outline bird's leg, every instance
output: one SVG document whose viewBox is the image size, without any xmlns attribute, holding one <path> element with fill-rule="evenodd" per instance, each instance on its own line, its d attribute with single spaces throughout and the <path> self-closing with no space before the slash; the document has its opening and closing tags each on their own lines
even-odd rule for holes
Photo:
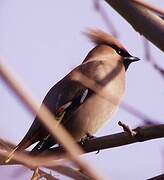
<svg viewBox="0 0 164 180">
<path fill-rule="evenodd" d="M 86 136 L 87 137 L 81 138 L 80 143 L 82 145 L 83 145 L 89 140 L 94 138 L 96 137 L 92 135 L 88 132 L 87 131 Z M 96 154 L 98 154 L 100 151 L 101 150 L 97 150 Z"/>
</svg>

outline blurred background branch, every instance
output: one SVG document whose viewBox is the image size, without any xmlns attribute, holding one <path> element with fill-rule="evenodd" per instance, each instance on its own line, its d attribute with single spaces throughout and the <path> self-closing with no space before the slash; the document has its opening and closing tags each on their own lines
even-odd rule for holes
<svg viewBox="0 0 164 180">
<path fill-rule="evenodd" d="M 93 0 L 94 8 L 100 15 L 101 16 L 103 21 L 107 27 L 109 31 L 109 33 L 110 31 L 112 35 L 118 38 L 119 35 L 116 28 L 111 20 L 107 14 L 107 13 L 103 7 L 102 8 L 101 0 Z"/>
<path fill-rule="evenodd" d="M 138 5 L 130 0 L 106 0 L 106 2 L 110 5 L 123 17 L 130 23 L 135 30 L 145 37 L 163 51 L 164 51 L 164 43 L 163 39 L 164 35 L 164 21 L 159 17 L 155 14 L 147 9 L 148 8 L 141 7 L 141 5 Z"/>
<path fill-rule="evenodd" d="M 148 180 L 163 180 L 164 178 L 164 174 L 160 174 L 160 175 L 147 179 Z"/>
<path fill-rule="evenodd" d="M 155 6 L 148 3 L 142 0 L 131 0 L 137 4 L 142 6 L 158 14 L 162 16 L 164 16 L 164 10 L 159 8 L 160 7 L 155 7 Z"/>
</svg>

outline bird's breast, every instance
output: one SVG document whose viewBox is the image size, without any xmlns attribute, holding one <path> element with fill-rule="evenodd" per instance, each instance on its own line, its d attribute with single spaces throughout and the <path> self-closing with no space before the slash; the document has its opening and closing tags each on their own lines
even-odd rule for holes
<svg viewBox="0 0 164 180">
<path fill-rule="evenodd" d="M 102 62 L 99 63 L 95 62 L 97 63 L 93 63 L 87 64 L 90 66 L 84 67 L 84 65 L 81 69 L 81 73 L 94 81 L 97 85 L 98 86 L 94 86 L 92 90 L 94 91 L 93 95 L 91 96 L 82 104 L 80 106 L 73 114 L 67 126 L 67 128 L 77 140 L 81 139 L 81 137 L 85 136 L 87 132 L 88 133 L 93 134 L 97 132 L 107 120 L 110 120 L 112 116 L 117 109 L 119 105 L 124 94 L 125 84 L 125 70 L 122 64 L 120 63 L 115 63 L 111 64 Z M 99 87 L 96 90 L 95 87 Z"/>
</svg>

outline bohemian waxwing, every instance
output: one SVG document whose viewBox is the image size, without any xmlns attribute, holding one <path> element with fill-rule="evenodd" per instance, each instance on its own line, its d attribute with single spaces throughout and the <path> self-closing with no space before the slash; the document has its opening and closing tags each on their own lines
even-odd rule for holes
<svg viewBox="0 0 164 180">
<path fill-rule="evenodd" d="M 104 123 L 109 121 L 114 113 L 118 108 L 124 94 L 125 88 L 125 73 L 131 63 L 139 60 L 139 58 L 132 56 L 128 52 L 119 41 L 110 35 L 100 30 L 89 30 L 86 34 L 93 43 L 97 46 L 91 50 L 86 57 L 82 63 L 51 88 L 45 97 L 43 102 L 54 115 L 60 122 L 68 131 L 72 135 L 76 141 L 80 141 L 81 139 L 86 137 L 87 134 L 94 134 L 101 128 Z M 25 149 L 36 142 L 39 142 L 31 151 L 34 155 L 42 152 L 48 149 L 52 146 L 58 142 L 50 136 L 49 132 L 45 129 L 36 116 L 34 121 L 29 130 L 20 143 L 16 147 L 9 157 L 12 155 L 15 150 L 21 150 Z M 98 94 L 91 88 L 78 81 L 72 79 L 72 74 L 77 71 L 97 84 L 103 88 L 102 96 L 100 96 L 101 92 Z M 103 96 L 104 88 L 106 93 Z"/>
</svg>

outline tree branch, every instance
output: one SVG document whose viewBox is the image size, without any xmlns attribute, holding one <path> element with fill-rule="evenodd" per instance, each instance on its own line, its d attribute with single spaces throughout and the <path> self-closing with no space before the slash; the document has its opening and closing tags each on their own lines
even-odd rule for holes
<svg viewBox="0 0 164 180">
<path fill-rule="evenodd" d="M 149 126 L 138 127 L 132 130 L 137 133 L 136 134 L 135 136 L 131 136 L 128 132 L 124 132 L 110 135 L 105 136 L 91 139 L 86 142 L 85 144 L 81 145 L 85 152 L 87 153 L 95 151 L 97 151 L 105 149 L 117 147 L 134 143 L 139 142 L 141 142 L 158 138 L 164 138 L 164 125 L 153 125 Z M 51 153 L 55 155 L 60 154 L 64 151 L 62 147 L 57 147 L 51 149 L 45 153 L 43 154 L 46 155 L 51 154 Z"/>
<path fill-rule="evenodd" d="M 164 178 L 164 174 L 162 174 L 148 179 L 149 180 L 163 180 Z"/>
<path fill-rule="evenodd" d="M 87 153 L 100 150 L 117 147 L 134 143 L 146 141 L 159 138 L 164 138 L 164 124 L 159 124 L 161 125 L 153 125 L 138 127 L 132 130 L 132 131 L 136 132 L 136 134 L 132 136 L 129 132 L 123 132 L 105 136 L 90 139 L 85 142 L 86 143 L 80 146 L 84 149 L 85 153 Z M 61 155 L 65 152 L 64 151 L 63 147 L 59 146 L 59 147 L 52 148 L 48 150 L 44 153 L 37 158 L 51 156 L 52 159 L 53 157 L 54 155 L 56 160 L 58 157 L 59 159 L 64 157 L 62 156 L 58 156 L 56 155 Z M 19 164 L 19 162 L 12 162 L 11 166 L 12 165 L 15 164 Z M 53 166 L 57 166 L 57 164 L 53 164 Z M 48 166 L 51 167 L 51 165 Z"/>
<path fill-rule="evenodd" d="M 141 142 L 158 138 L 163 138 L 164 136 L 164 124 L 160 124 L 162 125 L 154 125 L 148 126 L 138 127 L 132 130 L 133 131 L 135 132 L 135 136 L 134 134 L 132 135 L 127 131 L 115 134 L 105 136 L 91 139 L 87 141 L 86 142 L 86 143 L 80 146 L 84 149 L 85 153 L 102 150 L 104 149 L 117 147 L 134 143 L 139 142 Z M 81 179 L 88 179 L 87 175 L 81 173 L 73 169 L 69 169 L 71 168 L 56 163 L 51 165 L 46 166 L 46 164 L 44 167 L 54 170 L 62 174 L 64 174 L 71 177 L 78 177 Z M 59 147 L 53 148 L 47 151 L 41 155 L 43 157 L 38 156 L 38 160 L 44 157 L 51 156 L 51 160 L 53 160 L 53 156 L 54 156 L 58 158 L 65 157 L 63 156 L 56 156 L 58 155 L 62 155 L 66 152 L 64 150 L 60 145 Z M 16 161 L 12 160 L 12 164 L 11 165 L 17 164 L 21 164 L 20 161 Z"/>
<path fill-rule="evenodd" d="M 144 7 L 149 9 L 150 10 L 163 16 L 164 16 L 164 10 L 159 8 L 160 7 L 156 7 L 152 5 L 151 5 L 148 3 L 142 0 L 131 0 L 134 2 L 137 4 L 138 4 Z"/>
<path fill-rule="evenodd" d="M 116 11 L 130 23 L 135 30 L 141 34 L 142 34 L 149 40 L 159 48 L 164 51 L 164 43 L 163 39 L 164 35 L 164 21 L 159 17 L 158 16 L 147 9 L 136 4 L 137 3 L 132 2 L 129 0 L 105 0 L 108 4 L 112 6 Z"/>
</svg>

